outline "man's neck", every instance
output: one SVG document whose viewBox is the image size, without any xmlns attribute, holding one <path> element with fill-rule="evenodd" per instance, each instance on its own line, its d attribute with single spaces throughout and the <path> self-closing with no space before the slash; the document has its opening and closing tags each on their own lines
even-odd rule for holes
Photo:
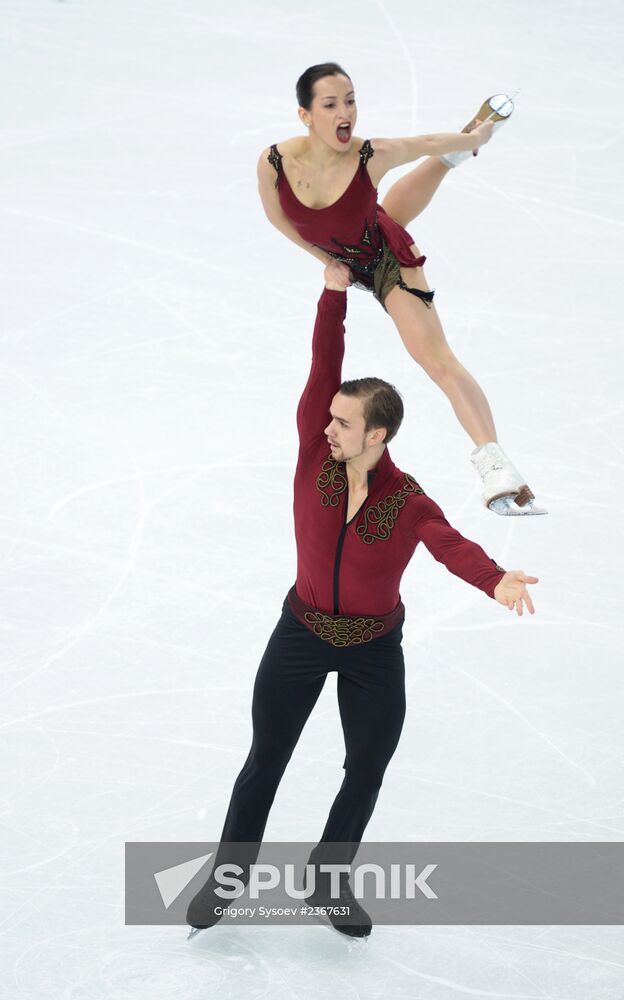
<svg viewBox="0 0 624 1000">
<path fill-rule="evenodd" d="M 385 445 L 381 444 L 370 449 L 365 453 L 345 463 L 348 485 L 351 492 L 365 491 L 368 487 L 368 474 L 379 462 L 385 450 Z"/>
</svg>

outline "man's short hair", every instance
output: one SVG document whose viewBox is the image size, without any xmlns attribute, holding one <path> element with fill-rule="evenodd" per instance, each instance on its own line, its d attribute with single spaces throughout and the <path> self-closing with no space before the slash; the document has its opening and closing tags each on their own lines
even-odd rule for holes
<svg viewBox="0 0 624 1000">
<path fill-rule="evenodd" d="M 395 387 L 382 379 L 371 377 L 344 381 L 339 388 L 339 392 L 344 395 L 360 398 L 363 402 L 363 414 L 365 422 L 365 432 L 379 428 L 385 428 L 387 432 L 384 443 L 388 444 L 396 434 L 401 424 L 404 414 L 402 398 Z"/>
</svg>

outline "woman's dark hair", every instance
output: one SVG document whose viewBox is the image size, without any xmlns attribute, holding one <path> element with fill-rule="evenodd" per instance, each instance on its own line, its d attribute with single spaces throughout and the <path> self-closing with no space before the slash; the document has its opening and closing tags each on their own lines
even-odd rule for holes
<svg viewBox="0 0 624 1000">
<path fill-rule="evenodd" d="M 401 424 L 404 414 L 403 402 L 400 395 L 394 386 L 378 378 L 369 377 L 342 382 L 338 390 L 341 394 L 363 399 L 363 414 L 365 421 L 365 433 L 372 429 L 385 428 L 387 432 L 383 443 L 388 444 L 396 434 Z"/>
<path fill-rule="evenodd" d="M 296 94 L 299 106 L 309 111 L 314 95 L 314 85 L 320 79 L 327 76 L 343 75 L 349 79 L 350 77 L 339 64 L 332 62 L 311 66 L 301 75 L 296 84 Z"/>
</svg>

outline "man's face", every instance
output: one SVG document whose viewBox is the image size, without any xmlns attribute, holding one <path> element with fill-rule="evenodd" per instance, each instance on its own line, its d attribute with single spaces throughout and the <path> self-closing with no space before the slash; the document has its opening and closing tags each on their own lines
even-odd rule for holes
<svg viewBox="0 0 624 1000">
<path fill-rule="evenodd" d="M 331 420 L 324 431 L 331 447 L 332 458 L 341 462 L 347 462 L 363 454 L 371 447 L 382 442 L 385 436 L 385 430 L 381 429 L 371 430 L 365 434 L 365 420 L 363 414 L 363 403 L 362 399 L 337 393 L 332 400 L 330 407 Z"/>
</svg>

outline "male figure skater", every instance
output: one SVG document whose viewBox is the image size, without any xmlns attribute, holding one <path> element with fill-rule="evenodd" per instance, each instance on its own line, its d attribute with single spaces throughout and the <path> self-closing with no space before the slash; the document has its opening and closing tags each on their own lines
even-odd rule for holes
<svg viewBox="0 0 624 1000">
<path fill-rule="evenodd" d="M 311 906 L 347 907 L 349 917 L 327 914 L 337 930 L 352 937 L 365 937 L 371 932 L 372 922 L 351 892 L 347 872 L 340 876 L 340 897 L 330 895 L 329 874 L 318 871 L 322 862 L 351 864 L 375 805 L 385 770 L 398 744 L 405 713 L 404 662 L 401 645 L 404 608 L 398 591 L 402 574 L 420 540 L 450 571 L 517 613 L 535 612 L 525 584 L 539 582 L 520 571 L 505 572 L 476 543 L 465 538 L 449 524 L 439 506 L 428 497 L 412 477 L 395 466 L 386 447 L 399 428 L 403 414 L 402 400 L 394 387 L 375 377 L 341 383 L 347 286 L 333 263 L 325 269 L 325 288 L 319 300 L 313 338 L 311 371 L 297 410 L 299 450 L 294 482 L 294 513 L 297 554 L 297 581 L 289 592 L 256 674 L 252 704 L 253 737 L 250 752 L 235 782 L 212 872 L 223 862 L 240 863 L 247 885 L 250 865 L 255 862 L 275 793 L 305 724 L 330 671 L 337 671 L 337 692 L 346 750 L 344 779 L 334 801 L 320 841 L 309 858 L 316 888 L 306 901 Z M 213 907 L 225 907 L 228 901 L 213 893 L 219 883 L 211 876 L 189 905 L 186 921 L 194 928 L 211 927 L 219 918 Z M 236 842 L 255 845 L 237 852 Z M 323 848 L 333 843 L 331 858 Z"/>
</svg>

